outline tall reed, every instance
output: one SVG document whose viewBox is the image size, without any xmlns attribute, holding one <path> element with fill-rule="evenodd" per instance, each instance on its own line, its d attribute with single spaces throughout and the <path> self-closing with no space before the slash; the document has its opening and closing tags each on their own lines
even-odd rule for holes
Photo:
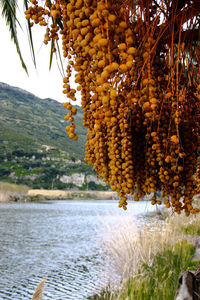
<svg viewBox="0 0 200 300">
<path fill-rule="evenodd" d="M 42 300 L 43 295 L 44 287 L 46 280 L 44 277 L 39 284 L 36 288 L 36 289 L 33 295 L 32 300 Z"/>
<path fill-rule="evenodd" d="M 104 232 L 106 232 L 104 240 L 104 245 L 107 255 L 107 264 L 109 269 L 112 269 L 112 273 L 115 278 L 121 278 L 120 282 L 118 281 L 119 290 L 127 290 L 133 290 L 138 287 L 140 290 L 141 278 L 150 278 L 157 275 L 150 272 L 150 267 L 153 266 L 159 269 L 162 265 L 162 270 L 170 273 L 166 275 L 165 272 L 162 276 L 167 276 L 171 273 L 175 272 L 177 277 L 180 270 L 186 266 L 184 263 L 190 261 L 192 253 L 193 245 L 190 249 L 189 243 L 194 244 L 195 237 L 190 235 L 185 235 L 182 229 L 186 226 L 193 224 L 200 224 L 200 219 L 199 215 L 192 216 L 188 218 L 184 216 L 178 216 L 174 215 L 168 216 L 164 223 L 153 221 L 150 224 L 139 230 L 136 225 L 133 217 L 130 213 L 126 218 L 119 216 L 117 224 L 105 222 L 103 219 Z M 107 294 L 106 298 L 102 297 L 98 299 L 127 299 L 122 297 L 121 292 L 116 292 L 116 283 L 111 290 L 114 293 Z M 176 263 L 176 257 L 178 261 L 176 272 L 169 268 L 174 268 L 173 264 Z M 153 298 L 137 298 L 135 294 L 134 298 L 126 298 L 129 299 L 155 299 Z M 168 285 L 168 280 L 162 283 Z M 113 280 L 111 277 L 111 287 Z M 158 286 L 162 284 L 158 282 Z M 136 285 L 133 289 L 132 285 Z M 169 296 L 165 295 L 166 299 Z"/>
</svg>

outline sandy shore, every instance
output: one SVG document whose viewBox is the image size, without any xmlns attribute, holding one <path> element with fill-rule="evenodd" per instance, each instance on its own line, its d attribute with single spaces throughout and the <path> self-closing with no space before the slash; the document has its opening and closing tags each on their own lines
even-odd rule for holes
<svg viewBox="0 0 200 300">
<path fill-rule="evenodd" d="M 116 192 L 110 191 L 80 191 L 72 190 L 68 191 L 58 190 L 33 189 L 32 189 L 31 189 L 26 192 L 16 192 L 10 191 L 0 190 L 0 203 L 24 201 L 36 201 L 41 199 L 46 200 L 70 200 L 74 199 L 99 200 L 109 200 L 118 199 L 117 194 Z"/>
<path fill-rule="evenodd" d="M 88 199 L 86 198 L 95 199 L 103 199 L 107 200 L 116 199 L 117 197 L 117 193 L 112 191 L 72 191 L 54 190 L 36 189 L 32 189 L 27 192 L 27 196 L 37 196 L 41 195 L 41 196 L 53 198 L 74 199 Z"/>
</svg>

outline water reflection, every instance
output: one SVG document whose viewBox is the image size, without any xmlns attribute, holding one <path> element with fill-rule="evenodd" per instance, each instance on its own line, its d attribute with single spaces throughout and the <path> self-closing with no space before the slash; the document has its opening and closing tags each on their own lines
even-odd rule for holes
<svg viewBox="0 0 200 300">
<path fill-rule="evenodd" d="M 100 245 L 101 239 L 100 231 L 95 229 L 100 227 L 101 223 L 99 216 L 104 217 L 105 221 L 117 222 L 118 215 L 122 215 L 125 219 L 128 213 L 118 209 L 116 201 L 53 201 L 41 203 L 23 203 L 1 204 L 0 211 L 0 299 L 7 300 L 11 299 L 15 300 L 30 299 L 36 286 L 43 277 L 47 277 L 44 299 L 52 299 L 57 300 L 74 299 L 78 300 L 85 299 L 103 285 L 101 275 L 104 269 L 104 251 Z M 129 204 L 132 208 L 133 215 L 137 215 L 137 223 L 144 223 L 144 211 L 152 208 L 144 202 L 139 203 Z"/>
</svg>

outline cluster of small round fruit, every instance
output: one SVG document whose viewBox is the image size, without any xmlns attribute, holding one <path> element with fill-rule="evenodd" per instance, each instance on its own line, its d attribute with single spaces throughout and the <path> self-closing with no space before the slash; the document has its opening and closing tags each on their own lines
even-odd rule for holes
<svg viewBox="0 0 200 300">
<path fill-rule="evenodd" d="M 63 92 L 69 100 L 64 106 L 69 112 L 65 118 L 71 123 L 66 129 L 70 138 L 76 139 L 74 119 L 77 110 L 70 102 L 76 100 L 76 90 L 70 87 L 70 79 L 73 69 L 75 73 L 75 81 L 78 85 L 77 90 L 81 92 L 81 103 L 83 111 L 83 124 L 88 128 L 87 136 L 85 160 L 94 167 L 100 177 L 111 186 L 112 190 L 116 190 L 120 197 L 119 206 L 126 209 L 128 194 L 134 195 L 136 201 L 146 194 L 154 193 L 152 204 L 161 204 L 160 200 L 156 198 L 156 191 L 162 191 L 162 197 L 168 197 L 164 202 L 167 208 L 172 207 L 175 212 L 180 214 L 183 209 L 187 216 L 191 213 L 195 213 L 200 210 L 193 207 L 192 202 L 193 197 L 197 192 L 197 181 L 194 177 L 200 148 L 200 122 L 199 105 L 200 99 L 199 70 L 195 69 L 193 61 L 199 62 L 195 50 L 186 48 L 185 43 L 181 38 L 182 24 L 176 24 L 176 6 L 172 6 L 170 14 L 164 0 L 159 7 L 152 1 L 136 1 L 135 10 L 129 5 L 131 1 L 111 0 L 62 0 L 46 1 L 44 6 L 40 6 L 37 0 L 30 0 L 30 7 L 25 13 L 27 18 L 43 26 L 47 26 L 47 32 L 45 36 L 45 44 L 52 40 L 57 40 L 61 35 L 64 58 L 68 58 L 68 65 L 66 71 L 66 76 L 63 80 Z M 166 15 L 171 20 L 170 27 L 166 21 Z M 161 23 L 161 13 L 163 19 Z"/>
</svg>

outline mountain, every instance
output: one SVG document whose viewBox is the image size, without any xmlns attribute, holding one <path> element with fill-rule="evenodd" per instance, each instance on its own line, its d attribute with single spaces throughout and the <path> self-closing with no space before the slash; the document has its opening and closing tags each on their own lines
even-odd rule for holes
<svg viewBox="0 0 200 300">
<path fill-rule="evenodd" d="M 16 145 L 25 147 L 27 149 L 38 149 L 38 146 L 45 145 L 57 147 L 74 157 L 83 159 L 84 157 L 86 130 L 82 125 L 82 112 L 81 108 L 77 106 L 78 110 L 76 117 L 75 116 L 76 130 L 79 137 L 78 141 L 75 141 L 68 138 L 65 128 L 67 124 L 64 120 L 64 117 L 67 111 L 62 104 L 52 99 L 41 99 L 26 91 L 18 88 L 13 87 L 3 83 L 0 83 L 0 135 L 1 139 L 11 141 L 9 146 L 13 151 Z M 6 148 L 5 143 L 0 147 Z"/>
<path fill-rule="evenodd" d="M 75 188 L 84 189 L 88 188 L 97 189 L 106 189 L 105 184 L 98 179 L 93 169 L 83 161 L 85 149 L 86 131 L 82 124 L 82 112 L 81 108 L 77 106 L 77 115 L 75 116 L 76 132 L 79 137 L 78 142 L 68 138 L 65 128 L 68 125 L 64 118 L 67 112 L 62 104 L 52 99 L 41 99 L 26 91 L 0 82 L 0 180 L 23 184 L 25 184 L 33 188 L 43 188 L 60 189 Z"/>
</svg>

